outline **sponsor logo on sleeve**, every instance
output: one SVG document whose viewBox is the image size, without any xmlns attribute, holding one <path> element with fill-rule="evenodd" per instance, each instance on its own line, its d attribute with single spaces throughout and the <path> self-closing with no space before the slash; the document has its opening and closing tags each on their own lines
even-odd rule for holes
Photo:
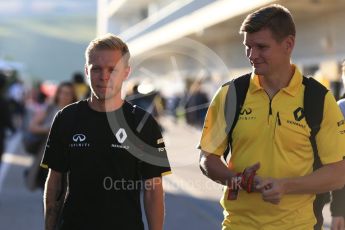
<svg viewBox="0 0 345 230">
<path fill-rule="evenodd" d="M 338 127 L 341 126 L 345 124 L 345 120 L 340 120 L 342 121 L 337 122 Z"/>
<path fill-rule="evenodd" d="M 157 144 L 159 144 L 164 143 L 164 139 L 162 138 L 161 138 L 157 140 Z"/>
</svg>

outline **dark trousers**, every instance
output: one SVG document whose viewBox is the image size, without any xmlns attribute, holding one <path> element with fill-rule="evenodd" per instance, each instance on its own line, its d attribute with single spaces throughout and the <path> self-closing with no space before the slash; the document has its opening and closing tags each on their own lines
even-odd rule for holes
<svg viewBox="0 0 345 230">
<path fill-rule="evenodd" d="M 319 194 L 316 195 L 316 199 L 314 201 L 313 206 L 314 210 L 314 214 L 316 218 L 317 222 L 314 226 L 314 230 L 320 230 L 322 229 L 323 221 L 324 220 L 323 217 L 322 212 L 324 205 L 330 201 L 330 194 L 328 191 L 327 193 Z"/>
</svg>

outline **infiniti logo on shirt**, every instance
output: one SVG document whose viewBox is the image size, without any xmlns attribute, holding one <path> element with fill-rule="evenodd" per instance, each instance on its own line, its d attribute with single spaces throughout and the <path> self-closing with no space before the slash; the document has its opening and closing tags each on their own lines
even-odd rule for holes
<svg viewBox="0 0 345 230">
<path fill-rule="evenodd" d="M 86 140 L 86 136 L 83 134 L 75 134 L 73 137 L 73 141 L 76 142 L 82 142 Z"/>
<path fill-rule="evenodd" d="M 255 114 L 253 114 L 253 109 L 248 107 L 246 108 L 242 108 L 240 111 L 239 116 L 239 120 L 255 120 L 256 118 Z"/>
<path fill-rule="evenodd" d="M 90 143 L 85 142 L 86 140 L 86 135 L 82 134 L 78 133 L 80 134 L 74 134 L 72 138 L 73 142 L 74 143 L 69 144 L 69 147 L 72 148 L 86 147 L 90 147 Z"/>
<path fill-rule="evenodd" d="M 250 108 L 245 108 L 240 111 L 240 115 L 248 115 L 252 113 L 252 109 Z"/>
</svg>

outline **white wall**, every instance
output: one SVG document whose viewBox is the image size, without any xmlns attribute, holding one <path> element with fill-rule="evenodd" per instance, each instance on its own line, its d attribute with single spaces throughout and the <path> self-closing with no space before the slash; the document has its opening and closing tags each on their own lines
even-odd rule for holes
<svg viewBox="0 0 345 230">
<path fill-rule="evenodd" d="M 313 18 L 308 20 L 296 22 L 297 32 L 296 45 L 293 57 L 297 62 L 306 63 L 319 62 L 327 60 L 340 60 L 345 58 L 345 31 L 344 29 L 345 15 L 343 11 L 339 11 L 331 14 L 325 15 L 321 15 L 317 18 Z"/>
</svg>

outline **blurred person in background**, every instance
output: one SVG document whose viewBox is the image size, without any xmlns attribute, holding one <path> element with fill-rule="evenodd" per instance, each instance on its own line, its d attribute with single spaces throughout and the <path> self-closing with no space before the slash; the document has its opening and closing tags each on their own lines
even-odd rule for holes
<svg viewBox="0 0 345 230">
<path fill-rule="evenodd" d="M 179 114 L 178 113 L 178 109 L 181 105 L 181 103 L 183 96 L 176 94 L 172 95 L 172 96 L 165 99 L 165 107 L 167 114 L 172 116 L 174 122 L 177 122 Z"/>
<path fill-rule="evenodd" d="M 38 89 L 33 89 L 30 91 L 29 92 L 28 97 L 26 103 L 26 112 L 28 123 L 32 120 L 33 113 L 34 114 L 44 113 L 44 112 L 47 108 L 49 102 L 48 101 L 48 95 L 47 95 L 42 91 L 40 86 L 38 86 Z"/>
<path fill-rule="evenodd" d="M 206 93 L 202 91 L 202 80 L 195 80 L 191 85 L 186 96 L 185 109 L 185 115 L 187 124 L 188 124 L 197 128 L 202 128 L 206 114 L 209 103 L 209 101 L 208 97 Z"/>
<path fill-rule="evenodd" d="M 66 107 L 56 115 L 49 136 L 41 166 L 49 169 L 44 195 L 45 213 L 45 230 L 52 230 L 58 228 L 64 230 L 87 229 L 121 229 L 144 230 L 139 192 L 143 191 L 143 203 L 149 230 L 162 230 L 164 219 L 164 196 L 161 176 L 171 172 L 163 139 L 157 123 L 151 115 L 140 108 L 136 107 L 124 100 L 121 96 L 123 82 L 128 78 L 130 71 L 129 61 L 130 55 L 127 45 L 119 38 L 111 34 L 107 34 L 91 41 L 85 52 L 85 74 L 92 92 L 90 98 Z"/>
<path fill-rule="evenodd" d="M 344 221 L 345 215 L 345 187 L 341 188 L 343 189 L 333 191 L 332 194 L 330 207 L 332 218 L 331 226 L 331 230 L 345 230 L 345 225 Z M 345 117 L 345 98 L 338 100 L 338 104 L 344 117 Z M 342 81 L 345 89 L 345 59 L 342 64 Z"/>
<path fill-rule="evenodd" d="M 90 94 L 90 90 L 88 85 L 87 84 L 84 79 L 85 79 L 82 73 L 80 72 L 75 72 L 72 77 L 72 81 L 75 88 L 75 90 L 78 100 L 82 100 L 88 98 Z"/>
<path fill-rule="evenodd" d="M 233 94 L 232 81 L 220 87 L 213 99 L 207 113 L 200 143 L 200 168 L 207 177 L 226 186 L 221 202 L 224 210 L 223 230 L 289 229 L 300 230 L 322 229 L 322 211 L 323 205 L 317 206 L 317 197 L 330 191 L 342 188 L 345 183 L 345 146 L 344 119 L 332 93 L 314 79 L 304 78 L 297 66 L 291 63 L 291 57 L 295 44 L 296 29 L 292 16 L 288 9 L 280 5 L 273 4 L 257 10 L 246 17 L 239 32 L 244 35 L 243 42 L 247 56 L 253 71 L 239 78 L 247 80 L 248 86 L 243 104 L 238 105 L 240 109 L 237 122 L 231 133 L 227 128 L 232 125 L 225 113 L 231 105 L 235 108 L 231 101 L 236 104 L 237 94 Z M 310 131 L 315 127 L 309 127 L 304 110 L 307 106 L 304 100 L 307 87 L 315 94 L 323 92 L 322 97 L 323 109 L 319 125 L 319 129 L 315 135 Z M 228 167 L 224 164 L 221 158 L 229 149 L 229 144 L 231 148 L 231 155 Z M 320 165 L 313 164 L 320 159 Z M 308 119 L 313 115 L 308 111 Z"/>
<path fill-rule="evenodd" d="M 41 146 L 45 140 L 45 137 L 46 136 L 32 133 L 29 127 L 32 122 L 33 118 L 38 114 L 44 114 L 47 109 L 48 104 L 48 97 L 43 91 L 40 83 L 35 87 L 31 88 L 28 92 L 26 100 L 26 106 L 25 110 L 26 110 L 23 122 L 23 127 L 22 125 L 23 131 L 22 140 L 25 151 L 29 154 L 35 155 L 38 153 Z"/>
<path fill-rule="evenodd" d="M 57 112 L 62 109 L 66 106 L 77 101 L 77 99 L 74 88 L 73 84 L 70 82 L 61 82 L 58 86 L 52 103 L 47 105 L 47 107 L 43 110 L 36 111 L 31 120 L 28 128 L 30 133 L 39 139 L 38 145 L 36 148 L 37 153 L 32 153 L 35 157 L 34 161 L 32 165 L 26 173 L 26 184 L 29 189 L 33 190 L 39 188 L 43 190 L 48 170 L 47 170 L 39 166 L 43 155 L 45 145 L 52 123 Z"/>
<path fill-rule="evenodd" d="M 141 83 L 137 82 L 132 85 L 126 97 L 126 101 L 127 99 L 131 104 L 136 105 L 148 112 L 154 117 L 160 126 L 162 132 L 164 129 L 160 121 L 160 117 L 163 115 L 164 109 L 164 102 L 163 98 L 158 90 L 156 90 L 153 84 L 147 82 L 143 82 Z"/>
<path fill-rule="evenodd" d="M 160 94 L 154 87 L 151 83 L 135 83 L 127 96 L 128 101 L 132 103 L 133 105 L 137 105 L 153 115 L 156 119 L 158 119 L 163 109 L 163 105 L 162 100 Z M 140 90 L 140 89 L 144 89 L 145 90 Z"/>
<path fill-rule="evenodd" d="M 25 95 L 25 90 L 23 82 L 21 81 L 17 75 L 17 71 L 14 71 L 11 77 L 12 81 L 8 87 L 7 91 L 7 95 L 10 105 L 12 119 L 14 123 L 14 125 L 18 128 L 22 126 L 23 118 L 25 114 L 25 105 L 24 101 Z"/>
<path fill-rule="evenodd" d="M 136 105 L 142 108 L 147 111 L 149 111 L 151 110 L 151 115 L 153 112 L 153 114 L 155 113 L 154 108 L 152 105 L 152 97 L 151 99 L 150 95 L 144 94 L 140 92 L 139 93 L 139 89 L 140 83 L 138 82 L 132 85 L 132 89 L 127 93 L 127 97 L 126 99 L 134 105 Z M 151 109 L 150 108 L 151 106 Z"/>
<path fill-rule="evenodd" d="M 342 100 L 341 98 L 338 102 L 338 104 L 345 118 L 345 98 L 343 98 L 344 97 L 343 95 L 342 98 Z M 342 63 L 342 76 L 341 76 L 344 87 L 345 90 L 345 59 Z M 345 93 L 343 94 L 345 95 Z"/>
<path fill-rule="evenodd" d="M 5 144 L 6 130 L 8 129 L 12 131 L 14 134 L 15 130 L 14 125 L 13 125 L 10 113 L 9 107 L 9 103 L 5 98 L 4 94 L 6 82 L 6 76 L 0 72 L 0 168 L 1 166 L 1 159 L 5 149 Z"/>
<path fill-rule="evenodd" d="M 340 99 L 345 99 L 345 59 L 344 59 L 341 65 L 342 65 L 341 68 L 341 82 L 343 86 L 342 89 L 342 94 L 339 99 L 342 100 Z M 339 107 L 343 110 L 342 111 L 344 110 L 341 108 L 344 108 L 345 110 L 345 106 L 343 107 Z"/>
</svg>

